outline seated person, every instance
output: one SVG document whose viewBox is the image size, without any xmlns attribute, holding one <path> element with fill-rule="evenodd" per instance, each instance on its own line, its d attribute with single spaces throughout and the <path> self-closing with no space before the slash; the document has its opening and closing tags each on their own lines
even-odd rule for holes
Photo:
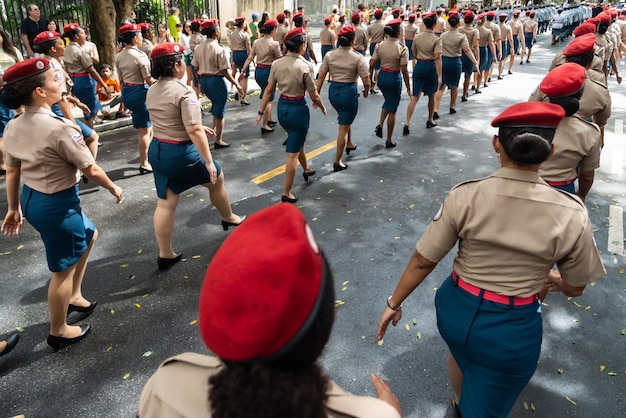
<svg viewBox="0 0 626 418">
<path fill-rule="evenodd" d="M 370 375 L 379 398 L 354 395 L 345 391 L 325 375 L 316 361 L 327 344 L 333 324 L 335 299 L 333 277 L 326 259 L 316 243 L 302 213 L 291 203 L 281 203 L 262 210 L 246 219 L 226 240 L 213 258 L 208 268 L 200 295 L 198 325 L 201 337 L 208 348 L 216 357 L 193 353 L 187 353 L 167 359 L 147 382 L 140 399 L 139 414 L 141 418 L 168 417 L 256 418 L 263 417 L 336 418 L 340 417 L 369 418 L 397 418 L 402 416 L 399 403 L 385 382 L 375 375 Z"/>
<path fill-rule="evenodd" d="M 130 112 L 124 108 L 121 97 L 121 91 L 119 83 L 116 79 L 112 77 L 113 72 L 112 67 L 108 64 L 103 64 L 100 72 L 103 80 L 107 86 L 108 91 L 111 93 L 111 97 L 107 99 L 106 93 L 102 87 L 99 88 L 98 95 L 101 105 L 101 110 L 104 120 L 111 120 L 110 109 L 119 104 L 119 109 L 116 114 L 116 118 L 129 117 L 131 116 Z"/>
</svg>

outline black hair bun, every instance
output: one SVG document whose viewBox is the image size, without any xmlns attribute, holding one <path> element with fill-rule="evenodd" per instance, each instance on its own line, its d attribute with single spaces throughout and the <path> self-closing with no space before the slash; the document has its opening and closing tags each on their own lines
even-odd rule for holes
<svg viewBox="0 0 626 418">
<path fill-rule="evenodd" d="M 10 86 L 5 86 L 0 95 L 0 102 L 5 106 L 10 109 L 16 109 L 20 107 L 24 103 L 24 99 L 23 95 L 14 89 Z"/>
</svg>

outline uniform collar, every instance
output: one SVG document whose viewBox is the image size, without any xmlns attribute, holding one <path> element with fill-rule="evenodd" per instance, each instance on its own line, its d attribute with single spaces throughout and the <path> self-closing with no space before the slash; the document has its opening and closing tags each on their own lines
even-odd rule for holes
<svg viewBox="0 0 626 418">
<path fill-rule="evenodd" d="M 522 181 L 534 183 L 545 183 L 538 173 L 533 171 L 524 170 L 505 167 L 504 166 L 491 175 L 491 177 L 504 178 L 506 179 Z"/>
<path fill-rule="evenodd" d="M 53 113 L 51 109 L 39 106 L 33 106 L 25 106 L 25 112 L 28 113 L 39 113 L 52 115 L 56 117 L 56 114 Z"/>
</svg>

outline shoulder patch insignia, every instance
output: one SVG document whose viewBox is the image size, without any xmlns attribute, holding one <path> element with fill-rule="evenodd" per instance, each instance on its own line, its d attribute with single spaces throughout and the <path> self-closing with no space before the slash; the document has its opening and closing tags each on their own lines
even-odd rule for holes
<svg viewBox="0 0 626 418">
<path fill-rule="evenodd" d="M 84 142 L 83 140 L 83 136 L 79 133 L 75 133 L 73 134 L 72 135 L 72 140 L 76 143 L 78 144 Z"/>
</svg>

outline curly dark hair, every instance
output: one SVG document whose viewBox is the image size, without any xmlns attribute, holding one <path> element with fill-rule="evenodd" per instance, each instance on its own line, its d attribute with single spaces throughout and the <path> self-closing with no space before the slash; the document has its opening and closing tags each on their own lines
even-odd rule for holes
<svg viewBox="0 0 626 418">
<path fill-rule="evenodd" d="M 293 347 L 278 358 L 268 363 L 243 363 L 224 361 L 226 367 L 209 379 L 210 390 L 209 401 L 212 409 L 211 413 L 214 418 L 273 418 L 277 417 L 326 418 L 325 402 L 329 380 L 315 362 L 323 350 L 329 338 L 334 317 L 334 282 L 326 259 L 324 256 L 324 280 L 321 303 L 318 313 L 310 327 Z"/>
<path fill-rule="evenodd" d="M 152 59 L 152 63 L 151 74 L 153 78 L 158 79 L 161 77 L 173 77 L 173 69 L 175 64 L 182 62 L 183 58 L 182 52 L 178 54 L 164 56 Z"/>
</svg>

